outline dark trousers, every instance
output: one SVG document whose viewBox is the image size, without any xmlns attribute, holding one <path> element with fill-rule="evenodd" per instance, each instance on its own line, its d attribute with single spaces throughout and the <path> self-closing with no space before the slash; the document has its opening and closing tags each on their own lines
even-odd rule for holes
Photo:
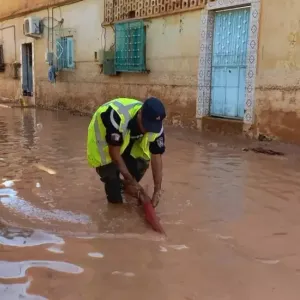
<svg viewBox="0 0 300 300">
<path fill-rule="evenodd" d="M 113 203 L 123 203 L 122 196 L 122 183 L 120 177 L 120 173 L 118 168 L 116 164 L 110 162 L 110 164 L 96 168 L 96 171 L 100 177 L 101 181 L 105 184 L 105 190 L 108 202 Z M 123 154 L 122 157 L 130 173 L 136 180 L 138 182 L 140 181 L 146 172 L 149 166 L 149 162 L 142 159 L 137 159 L 133 158 L 130 154 Z"/>
</svg>

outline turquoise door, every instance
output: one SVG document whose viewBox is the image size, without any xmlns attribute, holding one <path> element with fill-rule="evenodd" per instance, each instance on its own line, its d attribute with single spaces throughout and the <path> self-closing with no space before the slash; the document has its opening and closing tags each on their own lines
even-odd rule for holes
<svg viewBox="0 0 300 300">
<path fill-rule="evenodd" d="M 211 97 L 210 114 L 213 116 L 242 119 L 244 117 L 245 97 L 246 75 L 246 67 L 249 21 L 249 8 L 244 8 L 226 11 L 216 12 L 215 17 L 213 45 L 212 66 Z"/>
</svg>

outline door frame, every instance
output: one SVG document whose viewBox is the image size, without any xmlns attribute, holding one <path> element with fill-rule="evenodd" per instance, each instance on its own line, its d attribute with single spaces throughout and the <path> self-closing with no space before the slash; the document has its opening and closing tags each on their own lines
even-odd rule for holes
<svg viewBox="0 0 300 300">
<path fill-rule="evenodd" d="M 23 97 L 23 88 L 22 90 L 23 84 L 23 54 L 22 49 L 24 44 L 31 44 L 32 50 L 32 70 L 33 90 L 33 96 L 31 97 L 27 97 L 29 102 L 31 102 L 27 104 L 31 105 L 35 105 L 36 103 L 36 89 L 35 70 L 35 54 L 34 43 L 34 39 L 29 37 L 22 40 L 21 39 L 20 46 L 20 62 L 21 66 L 20 71 L 20 97 L 24 98 Z"/>
<path fill-rule="evenodd" d="M 215 11 L 214 34 L 213 38 L 212 59 L 211 95 L 211 99 L 209 109 L 209 115 L 213 117 L 236 120 L 243 120 L 244 116 L 245 91 L 246 83 L 247 52 L 250 15 L 250 9 L 247 7 L 238 7 L 238 9 L 225 9 Z M 228 31 L 233 30 L 231 23 L 231 20 L 235 25 L 238 20 L 234 18 L 242 18 L 245 23 L 241 26 L 241 30 L 246 31 L 246 40 L 242 36 L 242 32 L 237 29 L 239 33 L 235 35 L 234 40 L 230 43 L 225 43 L 228 37 L 227 35 L 224 41 L 224 35 L 228 34 Z M 242 60 L 235 61 L 235 57 L 242 54 Z M 224 16 L 229 21 L 225 24 L 221 21 Z M 225 49 L 221 50 L 218 46 L 220 42 Z M 232 56 L 231 50 L 237 55 Z M 219 33 L 222 33 L 221 36 L 214 36 Z M 231 63 L 226 63 L 227 59 L 229 59 Z M 235 74 L 234 78 L 228 74 Z M 219 21 L 223 23 L 221 28 Z M 240 42 L 240 47 L 236 48 L 236 47 Z M 218 57 L 215 61 L 215 53 Z M 226 58 L 227 53 L 231 56 Z M 234 19 L 231 19 L 231 13 L 232 15 Z M 238 53 L 237 50 L 243 51 Z M 224 50 L 226 54 L 222 52 Z"/>
<path fill-rule="evenodd" d="M 222 0 L 218 0 L 213 2 L 209 2 L 201 12 L 200 22 L 201 36 L 198 75 L 198 87 L 197 108 L 196 117 L 201 118 L 209 115 L 211 98 L 211 86 L 212 64 L 213 41 L 214 23 L 215 12 L 217 11 L 226 9 L 231 10 L 246 7 L 250 7 L 249 34 L 247 49 L 246 85 L 245 96 L 245 105 L 243 122 L 250 125 L 254 123 L 255 91 L 255 82 L 257 63 L 258 41 L 260 6 L 260 0 L 232 0 L 226 1 Z"/>
</svg>

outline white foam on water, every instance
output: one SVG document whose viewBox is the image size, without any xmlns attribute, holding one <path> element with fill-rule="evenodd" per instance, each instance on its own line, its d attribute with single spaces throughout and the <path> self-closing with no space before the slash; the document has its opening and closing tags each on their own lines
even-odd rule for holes
<svg viewBox="0 0 300 300">
<path fill-rule="evenodd" d="M 61 248 L 57 247 L 53 247 L 55 246 L 47 248 L 48 251 L 54 253 L 59 254 L 63 254 L 64 252 Z"/>
<path fill-rule="evenodd" d="M 111 273 L 113 274 L 111 275 L 121 275 L 127 277 L 133 277 L 136 275 L 132 272 L 127 272 L 115 271 Z"/>
<path fill-rule="evenodd" d="M 162 246 L 160 246 L 160 252 L 168 252 L 167 248 L 166 248 Z"/>
<path fill-rule="evenodd" d="M 69 263 L 57 261 L 28 261 L 16 262 L 0 261 L 0 279 L 17 279 L 25 277 L 27 270 L 31 268 L 47 268 L 58 272 L 74 274 L 81 274 L 84 270 L 80 267 Z"/>
<path fill-rule="evenodd" d="M 163 221 L 162 224 L 165 225 L 180 225 L 184 224 L 182 220 L 178 220 L 176 221 Z"/>
<path fill-rule="evenodd" d="M 94 252 L 92 253 L 88 253 L 88 256 L 95 258 L 103 258 L 104 256 L 105 255 L 99 252 Z"/>
<path fill-rule="evenodd" d="M 2 185 L 7 188 L 12 187 L 14 185 L 14 181 L 12 180 L 7 180 L 3 182 L 2 181 Z"/>
<path fill-rule="evenodd" d="M 130 272 L 127 272 L 123 273 L 124 276 L 129 277 L 133 277 L 136 275 L 134 273 Z"/>
<path fill-rule="evenodd" d="M 217 239 L 224 240 L 230 240 L 235 239 L 231 236 L 225 236 L 217 234 L 216 237 Z"/>
<path fill-rule="evenodd" d="M 273 265 L 277 264 L 281 261 L 279 260 L 275 260 L 261 259 L 256 258 L 256 262 L 257 261 L 264 264 Z"/>
<path fill-rule="evenodd" d="M 63 239 L 53 234 L 49 234 L 40 230 L 35 230 L 29 233 L 25 231 L 22 232 L 22 229 L 19 229 L 7 228 L 5 233 L 1 234 L 1 230 L 0 233 L 0 244 L 8 246 L 21 247 L 29 247 L 41 245 L 46 244 L 57 244 L 61 245 L 65 243 Z M 22 233 L 25 232 L 25 235 Z"/>
<path fill-rule="evenodd" d="M 39 163 L 32 165 L 34 166 L 40 170 L 46 172 L 51 175 L 56 175 L 57 173 L 56 171 L 43 165 Z"/>
<path fill-rule="evenodd" d="M 0 291 L 1 299 L 13 300 L 15 299 L 34 300 L 46 300 L 48 299 L 41 296 L 35 295 L 31 295 L 27 293 L 27 290 L 30 286 L 31 282 L 29 280 L 28 282 L 19 284 L 0 284 Z"/>
<path fill-rule="evenodd" d="M 185 245 L 168 245 L 169 248 L 171 248 L 175 250 L 181 250 L 188 249 L 190 248 Z"/>
<path fill-rule="evenodd" d="M 147 234 L 127 233 L 104 233 L 100 233 L 90 236 L 83 236 L 85 235 L 80 236 L 76 236 L 76 238 L 81 239 L 94 239 L 98 238 L 109 239 L 134 239 L 146 241 L 152 241 L 157 242 L 164 241 L 167 239 L 163 236 L 154 234 Z"/>
<path fill-rule="evenodd" d="M 10 106 L 2 104 L 0 104 L 0 108 L 12 108 Z"/>
<path fill-rule="evenodd" d="M 119 271 L 115 271 L 111 273 L 113 274 L 111 275 L 121 275 L 123 273 Z"/>
<path fill-rule="evenodd" d="M 91 240 L 97 238 L 94 236 L 78 236 L 75 238 L 87 240 Z"/>
<path fill-rule="evenodd" d="M 0 189 L 0 203 L 5 207 L 15 212 L 26 216 L 32 219 L 36 219 L 42 221 L 49 220 L 47 221 L 54 220 L 60 222 L 78 223 L 83 224 L 87 224 L 91 222 L 89 216 L 81 214 L 76 214 L 72 212 L 68 211 L 59 210 L 59 209 L 48 210 L 36 207 L 29 202 L 19 197 L 18 196 L 16 191 L 12 189 L 8 188 L 3 188 L 5 189 Z"/>
<path fill-rule="evenodd" d="M 43 128 L 43 124 L 41 123 L 37 123 L 36 126 L 36 131 L 39 133 Z"/>
</svg>

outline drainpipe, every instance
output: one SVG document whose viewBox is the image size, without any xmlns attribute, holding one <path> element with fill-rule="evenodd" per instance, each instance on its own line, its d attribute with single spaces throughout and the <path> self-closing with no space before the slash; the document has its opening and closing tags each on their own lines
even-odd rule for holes
<svg viewBox="0 0 300 300">
<path fill-rule="evenodd" d="M 50 21 L 50 17 L 49 6 L 47 9 L 47 15 L 48 17 L 47 22 L 49 22 L 47 28 L 48 26 L 47 30 L 48 32 L 47 35 L 48 33 L 47 39 L 47 43 L 48 51 L 50 51 L 50 27 L 49 29 L 50 23 L 49 25 Z"/>
<path fill-rule="evenodd" d="M 53 52 L 55 51 L 54 42 L 54 9 L 58 8 L 60 6 L 53 6 L 52 8 L 51 17 L 52 25 L 51 23 L 52 37 L 52 43 L 51 41 L 52 46 L 52 50 Z"/>
<path fill-rule="evenodd" d="M 16 29 L 15 25 L 11 25 L 6 27 L 0 28 L 0 31 L 6 30 L 12 28 L 13 28 L 14 33 L 14 37 L 15 53 L 15 61 L 17 61 L 17 50 L 16 35 Z"/>
<path fill-rule="evenodd" d="M 54 35 L 53 22 L 53 13 L 54 7 L 52 7 L 51 12 L 51 25 L 52 35 L 51 37 L 52 41 L 51 39 L 52 52 L 54 52 L 54 47 L 53 43 L 54 39 Z"/>
</svg>

